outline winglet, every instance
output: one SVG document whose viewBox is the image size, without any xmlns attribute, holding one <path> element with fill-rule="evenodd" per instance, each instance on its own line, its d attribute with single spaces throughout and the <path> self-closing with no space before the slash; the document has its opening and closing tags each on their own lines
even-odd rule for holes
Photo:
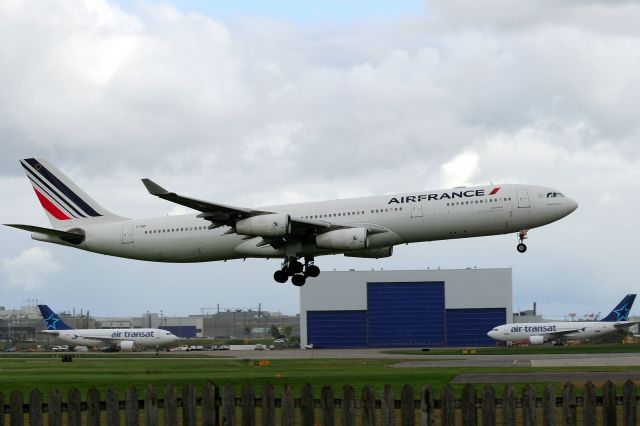
<svg viewBox="0 0 640 426">
<path fill-rule="evenodd" d="M 156 196 L 169 194 L 170 192 L 165 189 L 151 180 L 147 178 L 143 178 L 142 181 L 148 191 L 151 195 L 156 195 Z"/>
</svg>

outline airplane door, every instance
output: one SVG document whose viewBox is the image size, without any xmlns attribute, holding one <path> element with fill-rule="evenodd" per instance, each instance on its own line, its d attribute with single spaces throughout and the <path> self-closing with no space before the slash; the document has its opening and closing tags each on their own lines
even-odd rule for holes
<svg viewBox="0 0 640 426">
<path fill-rule="evenodd" d="M 122 227 L 122 243 L 124 244 L 133 243 L 133 224 L 129 224 L 125 223 Z"/>
<path fill-rule="evenodd" d="M 528 193 L 528 189 L 524 188 L 526 189 L 519 189 L 517 190 L 518 196 L 518 207 L 521 208 L 529 208 L 530 206 L 529 196 Z"/>
<path fill-rule="evenodd" d="M 423 217 L 422 201 L 417 201 L 419 202 L 412 202 L 411 205 L 411 217 L 414 218 Z"/>
</svg>

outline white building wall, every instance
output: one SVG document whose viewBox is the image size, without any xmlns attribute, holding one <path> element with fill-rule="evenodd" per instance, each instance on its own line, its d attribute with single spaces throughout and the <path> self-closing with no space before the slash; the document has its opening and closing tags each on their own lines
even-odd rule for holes
<svg viewBox="0 0 640 426">
<path fill-rule="evenodd" d="M 323 271 L 319 277 L 307 280 L 300 292 L 300 335 L 302 348 L 307 344 L 307 311 L 367 310 L 367 282 L 420 282 L 441 281 L 445 283 L 445 309 L 476 308 L 506 308 L 507 319 L 512 318 L 512 268 L 492 268 L 490 269 L 447 269 L 425 270 L 331 271 Z"/>
</svg>

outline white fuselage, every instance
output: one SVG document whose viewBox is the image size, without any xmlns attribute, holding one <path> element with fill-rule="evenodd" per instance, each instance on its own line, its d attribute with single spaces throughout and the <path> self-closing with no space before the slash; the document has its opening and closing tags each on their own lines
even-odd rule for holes
<svg viewBox="0 0 640 426">
<path fill-rule="evenodd" d="M 558 340 L 571 340 L 588 339 L 612 333 L 627 324 L 631 325 L 633 324 L 626 321 L 615 322 L 595 321 L 574 321 L 568 322 L 521 323 L 514 323 L 501 325 L 488 332 L 488 336 L 496 340 L 509 342 L 518 341 L 526 341 L 535 336 L 545 336 L 544 342 Z M 568 330 L 575 330 L 577 331 L 565 334 L 557 338 L 553 337 L 553 333 L 561 333 Z"/>
<path fill-rule="evenodd" d="M 264 207 L 261 209 L 279 213 L 288 213 L 292 217 L 354 227 L 373 227 L 384 231 L 370 234 L 368 242 L 368 249 L 391 247 L 399 244 L 503 234 L 539 227 L 556 221 L 575 210 L 578 203 L 566 197 L 549 197 L 555 190 L 545 187 L 510 184 L 508 185 L 469 187 L 349 199 Z M 82 244 L 74 245 L 46 235 L 35 233 L 31 235 L 34 239 L 71 246 L 90 251 L 114 256 L 160 262 L 200 262 L 252 257 L 315 256 L 338 253 L 334 251 L 318 249 L 314 243 L 292 242 L 283 247 L 274 248 L 270 245 L 261 245 L 262 237 L 250 237 L 227 232 L 230 228 L 226 226 L 209 229 L 210 222 L 194 214 L 102 223 L 70 223 L 68 229 L 81 229 L 86 237 Z"/>
<path fill-rule="evenodd" d="M 133 342 L 134 346 L 152 347 L 166 345 L 178 339 L 174 334 L 166 330 L 150 328 L 141 328 L 137 329 L 81 329 L 59 330 L 45 330 L 40 333 L 49 334 L 72 346 L 86 346 L 90 347 L 103 346 L 110 346 L 120 342 Z"/>
</svg>

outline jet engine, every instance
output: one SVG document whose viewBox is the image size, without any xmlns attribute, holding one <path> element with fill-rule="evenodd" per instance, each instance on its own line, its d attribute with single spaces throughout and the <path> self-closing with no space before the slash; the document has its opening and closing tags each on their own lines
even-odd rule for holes
<svg viewBox="0 0 640 426">
<path fill-rule="evenodd" d="M 529 339 L 529 343 L 532 345 L 539 345 L 544 343 L 545 341 L 545 337 L 543 336 L 538 335 L 534 336 L 530 336 Z"/>
<path fill-rule="evenodd" d="M 291 223 L 290 214 L 269 214 L 254 216 L 237 221 L 235 227 L 237 233 L 241 235 L 246 235 L 268 237 L 275 237 L 284 236 L 290 233 L 291 229 Z"/>
<path fill-rule="evenodd" d="M 321 234 L 316 237 L 316 246 L 321 249 L 338 250 L 362 250 L 368 247 L 367 229 L 363 228 L 349 228 L 347 229 L 339 229 Z"/>
<path fill-rule="evenodd" d="M 371 249 L 351 251 L 343 254 L 345 256 L 349 257 L 370 258 L 375 258 L 375 259 L 388 257 L 392 256 L 393 252 L 393 247 L 385 247 L 381 248 Z"/>
<path fill-rule="evenodd" d="M 132 352 L 134 349 L 134 342 L 132 341 L 121 341 L 118 346 L 119 346 L 121 352 Z"/>
</svg>

